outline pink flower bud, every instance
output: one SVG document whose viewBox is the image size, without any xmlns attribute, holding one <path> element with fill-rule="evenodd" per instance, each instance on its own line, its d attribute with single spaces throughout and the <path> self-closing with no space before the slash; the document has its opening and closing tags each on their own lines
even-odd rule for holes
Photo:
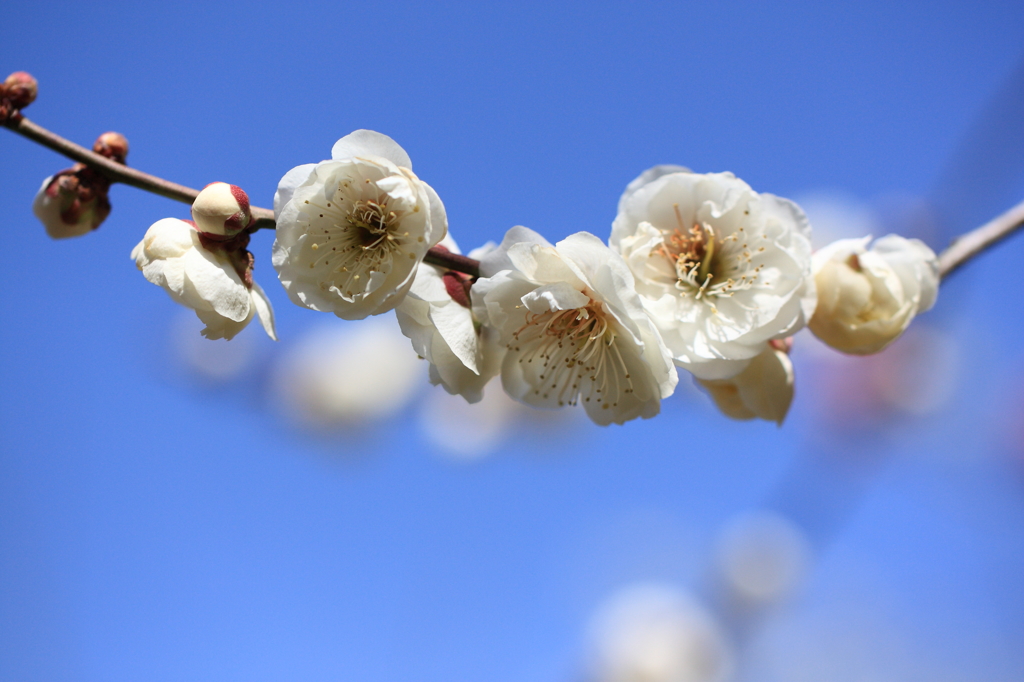
<svg viewBox="0 0 1024 682">
<path fill-rule="evenodd" d="M 216 182 L 208 185 L 198 194 L 192 206 L 192 216 L 200 233 L 210 237 L 232 237 L 251 224 L 252 218 L 247 194 L 239 187 L 222 182 Z"/>
<path fill-rule="evenodd" d="M 93 146 L 93 151 L 101 155 L 118 163 L 125 164 L 129 147 L 127 139 L 121 134 L 116 132 L 106 132 L 97 138 Z"/>
<path fill-rule="evenodd" d="M 2 97 L 8 100 L 15 109 L 21 109 L 32 103 L 37 98 L 38 86 L 36 79 L 26 72 L 19 71 L 8 76 L 2 86 Z"/>
</svg>

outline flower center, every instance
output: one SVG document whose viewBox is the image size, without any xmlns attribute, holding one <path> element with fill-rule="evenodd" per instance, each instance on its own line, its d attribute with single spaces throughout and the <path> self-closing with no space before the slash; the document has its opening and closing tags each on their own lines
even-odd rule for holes
<svg viewBox="0 0 1024 682">
<path fill-rule="evenodd" d="M 586 402 L 597 401 L 606 409 L 616 407 L 622 395 L 633 393 L 633 383 L 616 340 L 617 336 L 599 303 L 593 301 L 582 308 L 546 312 L 538 314 L 528 313 L 525 324 L 517 330 L 508 346 L 509 351 L 519 353 L 518 363 L 532 366 L 524 369 L 524 373 L 537 375 L 533 393 L 544 400 L 554 399 L 558 406 L 578 404 L 580 397 Z"/>
<path fill-rule="evenodd" d="M 311 250 L 317 254 L 309 263 L 309 269 L 317 271 L 318 284 L 321 290 L 335 289 L 347 300 L 369 293 L 376 287 L 372 274 L 380 272 L 388 274 L 410 234 L 399 230 L 405 211 L 389 209 L 387 195 L 380 191 L 367 179 L 364 184 L 349 180 L 339 184 L 331 201 L 306 200 L 311 217 L 308 229 Z M 353 196 L 360 188 L 364 195 L 358 198 Z M 414 259 L 415 255 L 410 253 L 409 258 Z M 366 193 L 373 193 L 369 199 Z"/>
<path fill-rule="evenodd" d="M 677 280 L 675 285 L 677 289 L 695 294 L 697 300 L 708 297 L 728 296 L 764 283 L 759 281 L 763 264 L 753 265 L 755 255 L 765 252 L 765 245 L 752 250 L 748 244 L 749 239 L 743 226 L 725 237 L 719 237 L 712 226 L 706 223 L 695 223 L 687 230 L 677 203 L 674 207 L 677 223 L 676 229 L 667 234 L 662 244 L 651 253 L 665 256 L 674 268 Z"/>
</svg>

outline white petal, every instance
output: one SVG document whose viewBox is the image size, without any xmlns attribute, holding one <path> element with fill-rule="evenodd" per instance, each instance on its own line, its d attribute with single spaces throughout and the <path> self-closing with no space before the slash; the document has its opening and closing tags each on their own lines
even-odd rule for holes
<svg viewBox="0 0 1024 682">
<path fill-rule="evenodd" d="M 269 300 L 261 287 L 254 281 L 251 293 L 252 299 L 252 303 L 262 325 L 269 337 L 275 341 L 278 340 L 276 333 L 273 310 Z"/>
<path fill-rule="evenodd" d="M 659 165 L 646 170 L 628 184 L 626 189 L 620 198 L 619 205 L 619 211 L 622 211 L 624 205 L 632 196 L 639 189 L 663 176 L 675 173 L 691 173 L 691 169 L 677 165 L 667 164 L 665 165 Z"/>
<path fill-rule="evenodd" d="M 496 248 L 481 256 L 481 275 L 485 277 L 491 277 L 503 270 L 510 270 L 515 268 L 508 256 L 509 249 L 515 244 L 524 243 L 538 244 L 544 246 L 551 246 L 550 242 L 531 229 L 521 226 L 516 226 L 508 230 L 501 244 Z"/>
<path fill-rule="evenodd" d="M 279 216 L 284 206 L 291 200 L 296 188 L 304 184 L 309 178 L 317 164 L 312 163 L 301 165 L 293 168 L 285 174 L 280 181 L 274 199 L 274 208 L 275 216 Z"/>
<path fill-rule="evenodd" d="M 250 314 L 251 296 L 237 274 L 231 266 L 219 262 L 214 255 L 202 248 L 197 248 L 190 251 L 183 256 L 186 278 L 185 291 L 189 290 L 190 284 L 197 296 L 210 304 L 217 313 L 237 322 L 245 320 Z"/>
<path fill-rule="evenodd" d="M 347 135 L 336 142 L 332 149 L 332 158 L 336 160 L 358 157 L 370 157 L 374 156 L 386 159 L 401 167 L 412 169 L 411 159 L 402 147 L 389 136 L 371 130 L 361 129 Z"/>
<path fill-rule="evenodd" d="M 532 313 L 539 314 L 550 311 L 569 310 L 583 307 L 590 303 L 590 297 L 586 295 L 564 282 L 557 282 L 552 284 L 541 286 L 521 298 L 522 302 Z"/>
<path fill-rule="evenodd" d="M 476 362 L 477 348 L 477 335 L 474 326 L 471 311 L 452 301 L 443 305 L 431 305 L 430 317 L 439 334 L 454 355 L 458 358 L 460 362 L 475 373 L 479 373 Z"/>
</svg>

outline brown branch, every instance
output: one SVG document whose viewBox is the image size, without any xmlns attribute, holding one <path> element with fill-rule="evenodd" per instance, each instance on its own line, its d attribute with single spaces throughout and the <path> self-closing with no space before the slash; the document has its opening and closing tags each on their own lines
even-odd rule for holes
<svg viewBox="0 0 1024 682">
<path fill-rule="evenodd" d="M 170 182 L 128 167 L 111 160 L 49 131 L 22 116 L 18 121 L 10 121 L 5 124 L 10 130 L 80 163 L 86 164 L 101 173 L 113 182 L 119 182 L 184 203 L 191 204 L 198 193 L 197 190 Z"/>
<path fill-rule="evenodd" d="M 949 247 L 939 255 L 939 276 L 944 280 L 968 261 L 1012 234 L 1024 225 L 1024 201 L 984 225 L 956 238 Z"/>
<path fill-rule="evenodd" d="M 463 255 L 452 253 L 442 248 L 433 247 L 429 250 L 424 258 L 424 262 L 428 264 L 463 273 L 475 278 L 480 276 L 480 261 L 468 257 Z"/>
</svg>

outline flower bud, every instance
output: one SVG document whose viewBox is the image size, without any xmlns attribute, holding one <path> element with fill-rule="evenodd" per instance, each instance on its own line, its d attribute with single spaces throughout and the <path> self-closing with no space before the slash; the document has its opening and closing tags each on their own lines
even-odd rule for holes
<svg viewBox="0 0 1024 682">
<path fill-rule="evenodd" d="M 820 339 L 837 350 L 856 355 L 865 355 L 880 352 L 904 332 L 915 315 L 931 308 L 937 296 L 939 282 L 937 257 L 931 249 L 918 240 L 889 235 L 877 241 L 870 250 L 865 249 L 871 238 L 839 240 L 815 253 L 813 259 L 816 286 L 818 291 L 818 306 L 809 324 L 811 331 Z"/>
<path fill-rule="evenodd" d="M 108 197 L 109 180 L 80 164 L 45 179 L 33 202 L 33 212 L 42 223 L 51 238 L 60 239 L 81 236 L 99 227 L 109 214 L 111 209 Z"/>
<path fill-rule="evenodd" d="M 198 194 L 192 206 L 191 212 L 198 231 L 208 237 L 232 237 L 248 226 L 252 221 L 248 196 L 241 188 L 222 182 L 216 182 L 208 185 Z"/>
<path fill-rule="evenodd" d="M 127 139 L 121 134 L 116 132 L 106 132 L 97 138 L 92 148 L 94 152 L 114 161 L 118 163 L 125 164 L 129 147 Z"/>
<path fill-rule="evenodd" d="M 12 107 L 16 109 L 22 109 L 32 103 L 37 98 L 38 86 L 36 79 L 26 72 L 20 71 L 8 76 L 0 89 L 3 98 L 9 101 Z"/>
<path fill-rule="evenodd" d="M 778 349 L 774 343 L 769 343 L 759 355 L 752 359 L 744 370 L 730 379 L 718 380 L 696 380 L 697 384 L 705 390 L 724 414 L 734 419 L 743 420 L 757 418 L 775 422 L 781 426 L 790 406 L 794 393 L 794 377 L 793 366 L 786 352 Z"/>
</svg>

